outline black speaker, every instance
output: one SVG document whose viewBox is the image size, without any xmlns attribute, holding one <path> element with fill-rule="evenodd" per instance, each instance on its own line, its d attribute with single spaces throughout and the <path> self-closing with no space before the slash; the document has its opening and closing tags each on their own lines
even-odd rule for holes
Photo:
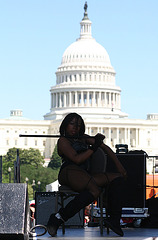
<svg viewBox="0 0 158 240">
<path fill-rule="evenodd" d="M 55 192 L 36 192 L 35 199 L 35 212 L 36 224 L 41 224 L 46 226 L 49 218 L 52 213 L 56 213 L 60 208 L 61 204 L 60 199 L 60 197 L 57 198 L 57 193 Z M 70 227 L 70 226 L 83 227 L 84 225 L 84 210 L 81 210 L 81 211 L 71 218 L 65 223 L 65 226 Z M 69 197 L 64 201 L 64 205 L 65 205 L 75 197 Z"/>
<path fill-rule="evenodd" d="M 127 171 L 127 178 L 125 182 L 124 191 L 121 193 L 123 197 L 123 207 L 134 208 L 143 208 L 145 207 L 146 193 L 146 154 L 128 154 L 122 153 L 124 154 L 116 154 L 119 160 Z M 115 166 L 114 165 L 111 160 L 108 160 L 108 165 L 107 170 L 111 172 L 115 172 L 117 171 Z"/>
<path fill-rule="evenodd" d="M 0 156 L 0 183 L 2 183 L 2 156 Z"/>
<path fill-rule="evenodd" d="M 26 184 L 14 183 L 5 184 L 1 183 L 3 184 L 0 184 L 0 239 L 5 240 L 14 240 L 12 239 L 21 240 L 28 240 L 29 238 L 29 234 L 28 234 L 30 226 L 30 214 L 28 197 L 27 186 Z"/>
<path fill-rule="evenodd" d="M 57 196 L 56 192 L 36 192 L 35 195 L 35 213 L 36 225 L 39 224 L 46 225 L 48 221 L 49 217 L 52 213 L 56 213 L 58 208 L 57 201 L 56 195 Z"/>
</svg>

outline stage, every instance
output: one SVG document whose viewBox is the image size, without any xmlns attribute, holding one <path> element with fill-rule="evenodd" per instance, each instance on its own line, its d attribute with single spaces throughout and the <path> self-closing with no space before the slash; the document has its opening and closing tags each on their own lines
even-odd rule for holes
<svg viewBox="0 0 158 240">
<path fill-rule="evenodd" d="M 29 240 L 41 240 L 39 239 L 48 240 L 52 239 L 63 240 L 68 240 L 72 239 L 81 240 L 79 239 L 93 240 L 104 239 L 115 240 L 119 239 L 124 240 L 158 240 L 158 228 L 129 228 L 127 227 L 123 228 L 124 233 L 124 237 L 120 237 L 114 233 L 110 230 L 109 236 L 108 234 L 107 236 L 106 229 L 104 229 L 104 232 L 102 236 L 100 235 L 100 231 L 99 227 L 86 227 L 84 228 L 66 228 L 66 230 L 65 235 L 62 234 L 62 230 L 60 228 L 58 231 L 57 237 L 52 238 L 47 232 L 45 235 L 38 237 L 30 237 Z"/>
</svg>

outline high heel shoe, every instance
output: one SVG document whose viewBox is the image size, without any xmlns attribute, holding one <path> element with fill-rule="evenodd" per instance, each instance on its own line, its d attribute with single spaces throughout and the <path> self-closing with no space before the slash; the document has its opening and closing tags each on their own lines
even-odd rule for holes
<svg viewBox="0 0 158 240">
<path fill-rule="evenodd" d="M 104 220 L 106 227 L 110 228 L 111 230 L 120 236 L 123 236 L 124 234 L 120 226 L 119 222 L 117 222 L 111 219 L 112 218 L 108 218 Z"/>
<path fill-rule="evenodd" d="M 47 226 L 47 230 L 49 234 L 53 237 L 55 237 L 57 233 L 57 231 L 59 227 L 63 222 L 62 219 L 58 219 L 56 216 L 56 214 L 51 214 L 51 215 L 48 221 Z"/>
</svg>

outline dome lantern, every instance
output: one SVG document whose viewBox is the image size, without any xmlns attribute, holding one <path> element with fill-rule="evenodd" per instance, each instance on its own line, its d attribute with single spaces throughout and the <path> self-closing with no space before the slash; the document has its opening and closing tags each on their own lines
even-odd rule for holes
<svg viewBox="0 0 158 240">
<path fill-rule="evenodd" d="M 89 20 L 88 15 L 87 9 L 88 7 L 87 2 L 85 2 L 84 9 L 84 16 L 80 24 L 81 28 L 80 33 L 80 39 L 83 38 L 92 38 L 91 31 L 91 26 L 92 22 Z"/>
</svg>

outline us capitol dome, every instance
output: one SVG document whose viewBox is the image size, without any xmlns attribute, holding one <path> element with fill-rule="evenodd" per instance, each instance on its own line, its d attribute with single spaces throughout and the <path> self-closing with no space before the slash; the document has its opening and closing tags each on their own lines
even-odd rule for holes
<svg viewBox="0 0 158 240">
<path fill-rule="evenodd" d="M 44 120 L 56 120 L 61 119 L 70 112 L 76 112 L 82 115 L 83 118 L 99 119 L 116 118 L 123 118 L 127 117 L 127 114 L 121 111 L 121 103 L 120 99 L 121 95 L 121 89 L 115 83 L 115 71 L 111 64 L 109 56 L 105 48 L 98 43 L 96 41 L 92 36 L 91 27 L 92 22 L 89 20 L 87 10 L 87 3 L 84 4 L 84 16 L 80 24 L 80 37 L 65 50 L 62 57 L 61 63 L 56 72 L 56 85 L 50 88 L 51 96 L 51 108 L 49 113 L 44 116 Z"/>
</svg>

